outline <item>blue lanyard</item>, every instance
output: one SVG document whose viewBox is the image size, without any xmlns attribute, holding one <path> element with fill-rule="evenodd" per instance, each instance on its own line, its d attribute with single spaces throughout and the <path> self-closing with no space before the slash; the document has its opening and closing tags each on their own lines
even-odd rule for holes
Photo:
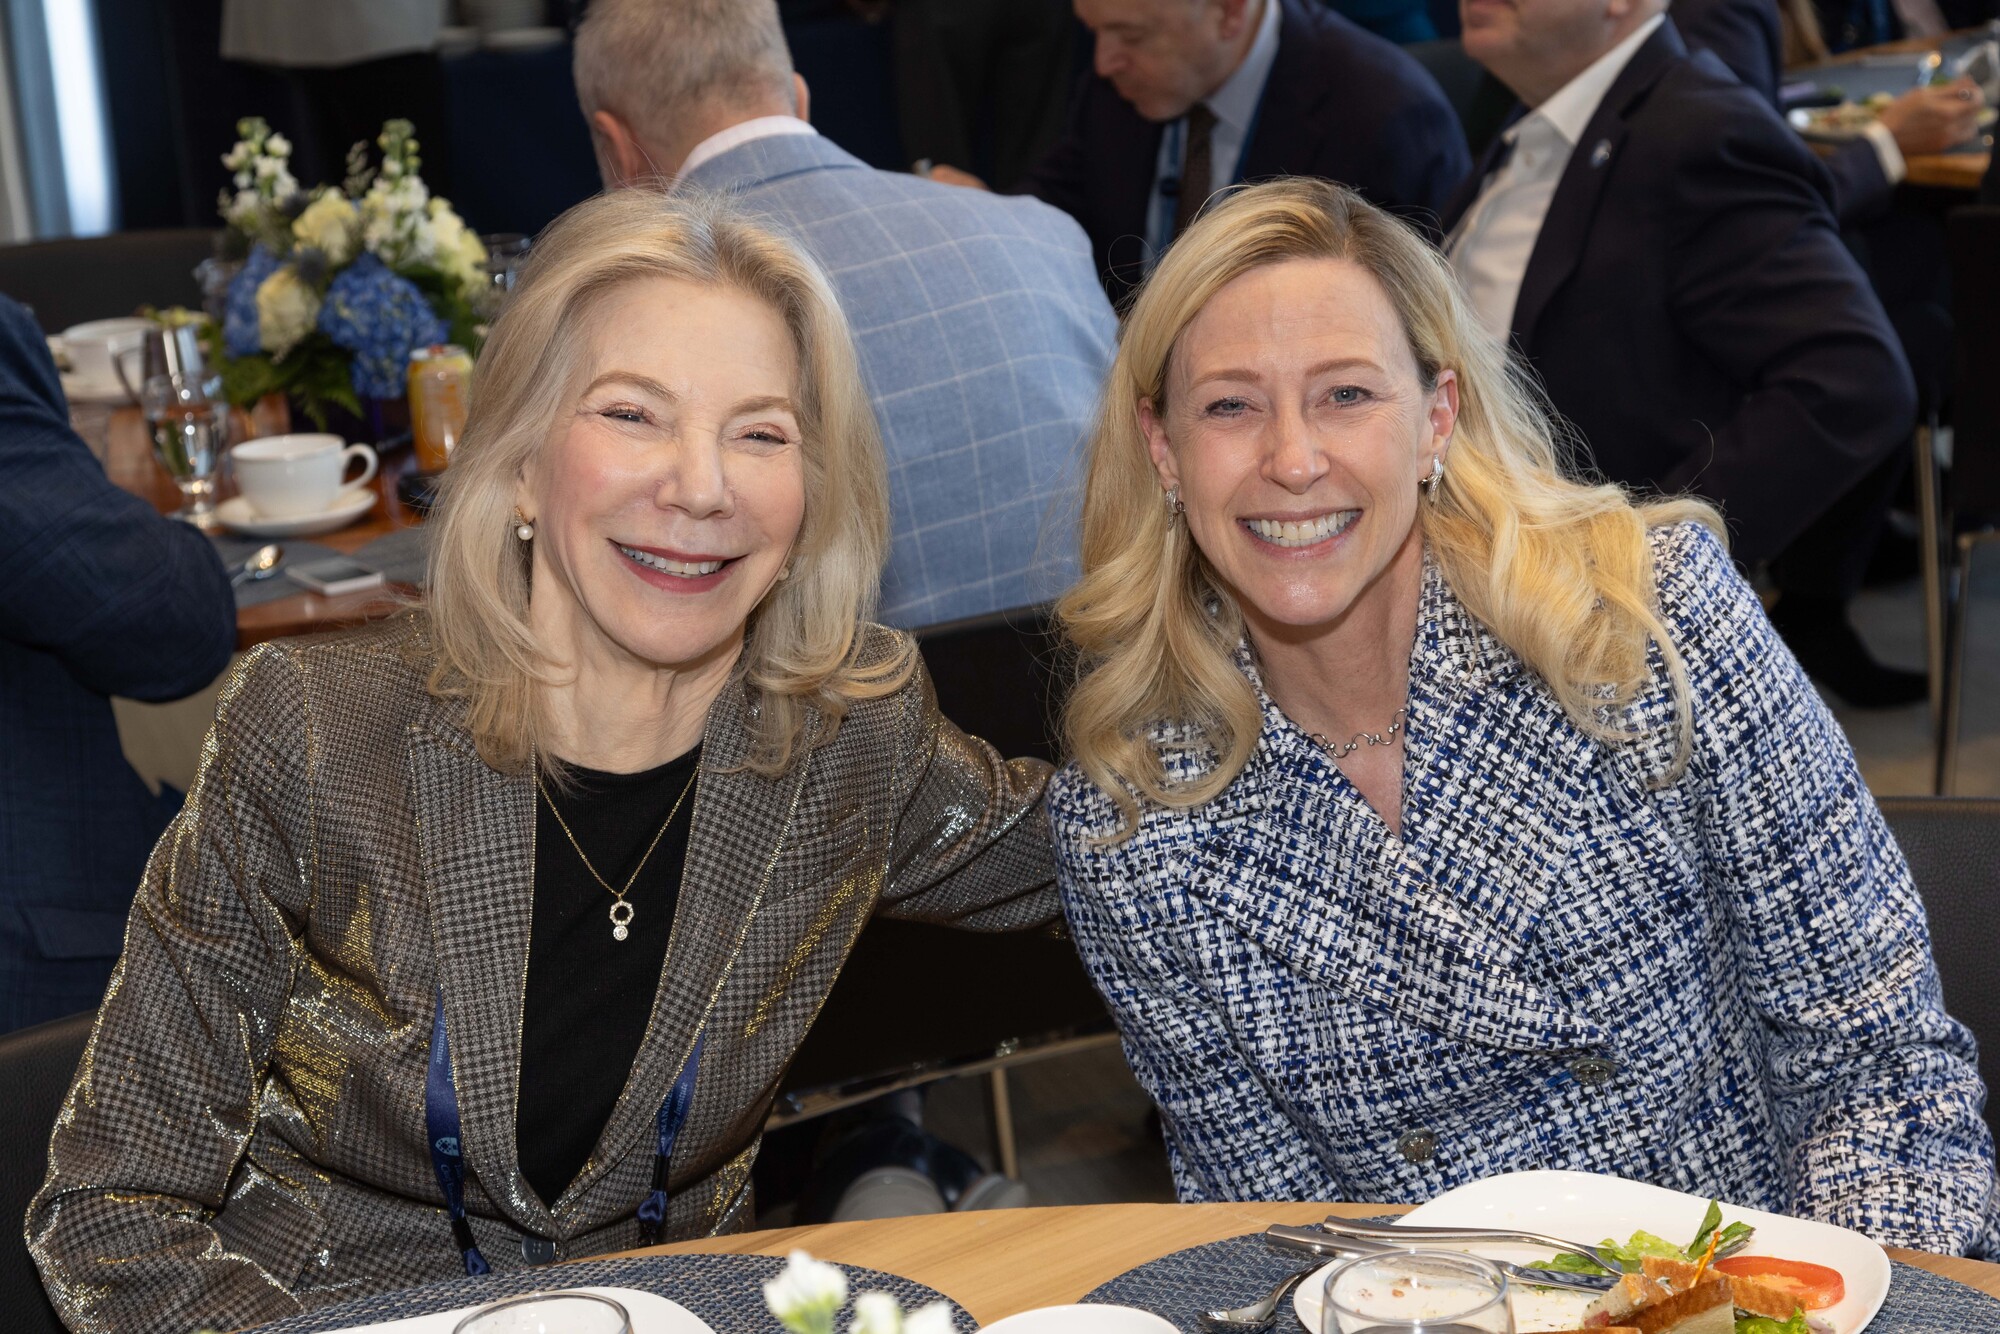
<svg viewBox="0 0 2000 1334">
<path fill-rule="evenodd" d="M 489 1274 L 490 1266 L 479 1251 L 468 1221 L 464 1203 L 464 1178 L 458 1102 L 451 1067 L 441 988 L 437 990 L 426 1080 L 426 1126 L 432 1165 L 444 1197 L 448 1218 L 468 1276 Z M 668 1207 L 668 1181 L 674 1146 L 691 1108 L 705 1035 L 698 1034 L 689 1057 L 656 1115 L 656 1153 L 651 1188 L 637 1210 L 642 1245 L 657 1245 Z"/>
</svg>

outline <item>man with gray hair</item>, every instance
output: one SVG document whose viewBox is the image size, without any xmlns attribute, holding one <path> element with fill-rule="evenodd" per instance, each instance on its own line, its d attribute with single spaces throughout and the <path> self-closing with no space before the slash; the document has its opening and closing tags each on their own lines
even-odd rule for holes
<svg viewBox="0 0 2000 1334">
<path fill-rule="evenodd" d="M 575 37 L 575 80 L 607 186 L 659 179 L 731 193 L 799 238 L 826 268 L 849 320 L 885 442 L 892 499 L 892 545 L 879 614 L 890 624 L 913 627 L 1022 605 L 1052 597 L 1074 578 L 1079 452 L 1115 340 L 1116 320 L 1099 286 L 1087 237 L 1069 217 L 1033 199 L 995 197 L 870 168 L 816 133 L 807 121 L 808 91 L 792 67 L 774 0 L 596 0 Z"/>
</svg>

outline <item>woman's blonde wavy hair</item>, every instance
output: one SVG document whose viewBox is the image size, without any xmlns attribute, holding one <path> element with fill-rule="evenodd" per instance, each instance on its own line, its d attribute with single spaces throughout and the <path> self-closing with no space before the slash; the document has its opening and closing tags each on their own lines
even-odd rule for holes
<svg viewBox="0 0 2000 1334">
<path fill-rule="evenodd" d="M 540 686 L 562 679 L 569 665 L 550 659 L 529 626 L 530 551 L 514 534 L 516 484 L 583 387 L 592 321 L 610 292 L 637 280 L 664 278 L 727 286 L 767 303 L 784 320 L 797 355 L 795 402 L 802 434 L 806 504 L 787 579 L 777 584 L 750 617 L 741 666 L 753 703 L 751 769 L 780 773 L 798 753 L 811 714 L 821 715 L 811 745 L 830 739 L 851 703 L 892 693 L 914 670 L 913 649 L 865 664 L 857 659 L 861 625 L 871 617 L 888 542 L 887 482 L 881 442 L 860 376 L 848 327 L 825 275 L 799 248 L 717 197 L 632 187 L 598 196 L 569 210 L 544 232 L 479 357 L 470 416 L 442 483 L 427 599 L 436 661 L 429 684 L 434 694 L 468 700 L 467 724 L 486 763 L 504 772 L 525 768 L 539 752 L 548 727 Z"/>
<path fill-rule="evenodd" d="M 1116 802 L 1124 824 L 1112 837 L 1130 836 L 1144 802 L 1185 809 L 1213 799 L 1242 771 L 1262 728 L 1255 692 L 1233 661 L 1245 631 L 1242 613 L 1163 498 L 1136 409 L 1143 398 L 1163 404 L 1174 346 L 1216 291 L 1248 270 L 1295 259 L 1340 259 L 1373 275 L 1396 309 L 1427 393 L 1445 368 L 1456 369 L 1460 411 L 1437 503 L 1417 507 L 1424 538 L 1452 593 L 1547 685 L 1580 728 L 1607 739 L 1630 739 L 1607 718 L 1648 685 L 1648 646 L 1657 645 L 1673 682 L 1677 713 L 1676 775 L 1685 767 L 1693 738 L 1685 668 L 1658 615 L 1647 530 L 1691 519 L 1723 531 L 1713 508 L 1693 498 L 1636 504 L 1617 486 L 1568 480 L 1551 414 L 1542 395 L 1480 326 L 1443 258 L 1414 231 L 1341 186 L 1299 177 L 1247 188 L 1214 205 L 1165 255 L 1130 307 L 1091 442 L 1082 517 L 1080 581 L 1057 604 L 1057 615 L 1077 655 L 1078 678 L 1063 716 L 1067 746 L 1086 776 Z M 1217 762 L 1192 780 L 1171 779 L 1153 732 L 1162 722 L 1197 729 Z"/>
</svg>

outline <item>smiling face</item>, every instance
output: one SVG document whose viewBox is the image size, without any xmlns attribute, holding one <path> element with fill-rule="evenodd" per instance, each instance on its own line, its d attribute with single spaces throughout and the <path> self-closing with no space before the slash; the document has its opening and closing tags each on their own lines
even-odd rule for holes
<svg viewBox="0 0 2000 1334">
<path fill-rule="evenodd" d="M 1178 488 L 1190 534 L 1257 634 L 1292 639 L 1337 626 L 1365 601 L 1407 594 L 1420 576 L 1422 542 L 1417 517 L 1421 481 L 1448 448 L 1458 405 L 1455 376 L 1442 370 L 1434 387 L 1426 387 L 1393 306 L 1375 278 L 1349 260 L 1299 259 L 1252 269 L 1219 289 L 1181 334 L 1168 369 L 1164 405 L 1141 401 L 1140 418 L 1162 485 Z"/>
<path fill-rule="evenodd" d="M 1221 85 L 1232 71 L 1245 27 L 1247 6 L 1242 0 L 1075 0 L 1075 14 L 1093 33 L 1093 68 L 1147 121 L 1173 121 Z"/>
<path fill-rule="evenodd" d="M 517 508 L 534 523 L 531 620 L 546 649 L 565 662 L 591 661 L 687 670 L 735 659 L 750 613 L 781 574 L 804 517 L 805 489 L 801 429 L 793 407 L 798 361 L 786 324 L 771 306 L 734 288 L 653 277 L 631 283 L 603 297 L 595 310 L 580 382 L 517 489 Z"/>
</svg>

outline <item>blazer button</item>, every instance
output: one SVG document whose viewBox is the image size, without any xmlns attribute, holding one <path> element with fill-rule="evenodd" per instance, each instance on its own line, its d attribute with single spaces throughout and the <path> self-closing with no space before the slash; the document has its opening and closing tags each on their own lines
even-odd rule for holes
<svg viewBox="0 0 2000 1334">
<path fill-rule="evenodd" d="M 1438 1137 L 1433 1131 L 1426 1129 L 1405 1131 L 1398 1139 L 1396 1147 L 1399 1153 L 1407 1160 L 1413 1163 L 1423 1163 L 1433 1158 L 1438 1147 Z"/>
<path fill-rule="evenodd" d="M 1605 1057 L 1583 1056 L 1572 1060 L 1566 1067 L 1579 1084 L 1588 1087 L 1596 1087 L 1609 1081 L 1618 1070 L 1617 1063 Z"/>
<path fill-rule="evenodd" d="M 523 1258 L 530 1265 L 540 1266 L 554 1263 L 557 1258 L 557 1247 L 553 1240 L 537 1236 L 524 1236 L 522 1243 Z"/>
</svg>

